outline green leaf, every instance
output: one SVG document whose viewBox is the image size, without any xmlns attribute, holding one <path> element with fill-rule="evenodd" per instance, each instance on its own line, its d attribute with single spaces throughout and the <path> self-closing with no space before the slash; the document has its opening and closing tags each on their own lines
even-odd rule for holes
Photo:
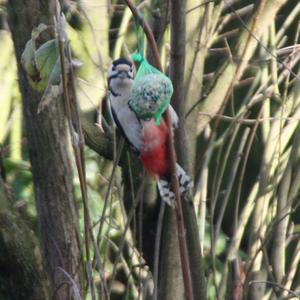
<svg viewBox="0 0 300 300">
<path fill-rule="evenodd" d="M 52 72 L 58 59 L 58 53 L 56 45 L 56 40 L 52 39 L 43 44 L 39 49 L 35 51 L 35 60 L 37 68 L 40 74 L 41 79 L 43 80 L 47 80 L 49 79 Z"/>
<path fill-rule="evenodd" d="M 21 57 L 21 62 L 24 68 L 29 76 L 35 76 L 37 75 L 37 71 L 34 62 L 35 49 L 33 40 L 29 40 L 26 44 L 26 45 Z"/>
</svg>

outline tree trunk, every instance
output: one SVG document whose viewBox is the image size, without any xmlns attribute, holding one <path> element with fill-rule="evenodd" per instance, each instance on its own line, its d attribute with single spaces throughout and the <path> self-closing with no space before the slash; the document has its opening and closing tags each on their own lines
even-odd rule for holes
<svg viewBox="0 0 300 300">
<path fill-rule="evenodd" d="M 40 253 L 38 246 L 30 229 L 18 213 L 13 207 L 8 198 L 4 190 L 2 179 L 0 179 L 0 267 L 0 299 L 14 299 L 18 300 L 29 299 L 35 300 L 44 299 L 50 299 L 49 285 L 42 267 Z"/>
<path fill-rule="evenodd" d="M 33 176 L 35 195 L 43 253 L 46 260 L 47 270 L 51 278 L 55 292 L 61 299 L 69 299 L 71 294 L 69 288 L 71 284 L 64 274 L 57 267 L 63 268 L 75 281 L 80 288 L 82 275 L 82 261 L 74 194 L 72 182 L 72 171 L 68 146 L 68 138 L 62 99 L 57 99 L 41 113 L 37 115 L 37 108 L 41 95 L 30 87 L 24 70 L 20 62 L 22 52 L 26 43 L 30 39 L 32 29 L 42 22 L 46 24 L 52 23 L 52 14 L 55 2 L 50 0 L 30 1 L 10 0 L 8 4 L 8 12 L 9 24 L 12 34 L 18 66 L 19 82 L 23 100 L 23 110 L 26 128 L 26 132 L 29 148 L 29 153 Z"/>
<path fill-rule="evenodd" d="M 185 48 L 186 41 L 185 28 L 185 21 L 186 1 L 173 0 L 175 1 L 171 1 L 171 49 L 170 74 L 174 87 L 174 91 L 172 99 L 172 103 L 178 115 L 180 120 L 178 128 L 175 132 L 175 138 L 176 150 L 178 157 L 178 161 L 191 175 L 189 165 L 193 159 L 191 155 L 187 155 L 188 152 L 189 154 L 188 141 L 185 128 L 185 122 L 186 104 L 184 92 Z M 193 287 L 194 299 L 206 299 L 206 283 L 204 271 L 204 267 L 200 248 L 199 233 L 194 206 L 191 198 L 186 201 L 182 199 L 182 204 L 185 228 L 186 232 L 186 239 L 189 257 L 191 275 Z"/>
</svg>

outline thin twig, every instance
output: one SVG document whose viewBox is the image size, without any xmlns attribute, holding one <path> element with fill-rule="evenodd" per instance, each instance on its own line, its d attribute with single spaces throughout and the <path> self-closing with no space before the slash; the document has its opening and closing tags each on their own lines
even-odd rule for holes
<svg viewBox="0 0 300 300">
<path fill-rule="evenodd" d="M 279 59 L 269 50 L 267 46 L 266 46 L 262 43 L 261 42 L 258 37 L 255 36 L 255 34 L 253 34 L 253 30 L 249 28 L 248 27 L 246 23 L 243 20 L 236 12 L 234 8 L 229 4 L 228 6 L 231 10 L 233 14 L 235 14 L 237 18 L 246 31 L 249 33 L 249 37 L 250 37 L 257 41 L 260 46 L 261 47 L 272 57 L 281 65 L 287 70 L 288 70 L 290 74 L 291 74 L 298 80 L 300 80 L 300 77 L 284 62 Z M 228 0 L 224 0 L 226 4 L 227 1 Z M 254 21 L 253 25 L 255 23 Z"/>
<path fill-rule="evenodd" d="M 158 300 L 157 296 L 158 292 L 158 283 L 159 263 L 159 257 L 161 241 L 162 229 L 163 225 L 163 221 L 165 209 L 165 205 L 166 205 L 164 201 L 162 201 L 160 207 L 159 215 L 158 217 L 156 233 L 155 238 L 154 260 L 154 264 L 153 279 L 154 283 L 153 300 Z"/>
<path fill-rule="evenodd" d="M 220 232 L 221 226 L 223 219 L 226 207 L 228 203 L 229 199 L 233 186 L 236 176 L 237 172 L 243 153 L 244 149 L 249 133 L 250 129 L 247 127 L 244 131 L 242 137 L 236 157 L 232 167 L 230 177 L 229 175 L 229 180 L 228 184 L 226 188 L 226 194 L 220 205 L 219 212 L 215 229 L 215 240 L 217 240 Z"/>
<path fill-rule="evenodd" d="M 161 64 L 159 52 L 157 48 L 156 42 L 151 29 L 148 23 L 146 22 L 136 6 L 135 6 L 131 0 L 124 0 L 124 1 L 130 9 L 132 13 L 142 27 L 144 31 L 150 46 L 151 50 L 153 51 L 154 59 L 155 66 L 160 70 L 162 70 L 162 64 Z"/>
<path fill-rule="evenodd" d="M 104 225 L 105 216 L 109 200 L 109 196 L 111 192 L 113 184 L 113 181 L 121 155 L 123 150 L 124 144 L 124 139 L 122 139 L 121 138 L 120 143 L 118 146 L 118 151 L 115 156 L 114 158 L 114 162 L 113 167 L 109 181 L 109 182 L 106 194 L 104 200 L 104 205 L 102 210 L 102 214 L 100 220 L 100 224 L 97 236 L 97 244 L 99 244 L 102 233 L 102 232 Z"/>
<path fill-rule="evenodd" d="M 171 177 L 171 182 L 173 191 L 175 195 L 177 209 L 176 210 L 177 226 L 180 252 L 181 262 L 185 291 L 186 298 L 189 300 L 193 299 L 192 283 L 188 255 L 184 224 L 181 201 L 178 179 L 176 173 L 176 156 L 173 139 L 172 130 L 172 124 L 170 116 L 168 109 L 164 114 L 164 118 L 169 129 L 170 133 L 168 137 L 168 153 L 170 163 Z M 150 46 L 152 50 L 154 59 L 155 65 L 159 70 L 163 69 L 161 64 L 159 52 L 152 32 L 148 24 L 141 15 L 136 7 L 131 0 L 124 0 L 134 15 L 137 19 L 139 23 L 143 28 Z"/>
<path fill-rule="evenodd" d="M 87 270 L 87 277 L 89 285 L 91 289 L 92 299 L 96 299 L 95 288 L 92 273 L 90 250 L 90 237 L 95 247 L 95 241 L 93 235 L 90 218 L 88 207 L 88 199 L 86 178 L 85 171 L 84 148 L 84 140 L 75 97 L 75 88 L 73 79 L 74 77 L 72 71 L 70 48 L 66 42 L 67 37 L 65 32 L 63 16 L 61 14 L 59 2 L 57 0 L 56 5 L 56 15 L 55 19 L 57 39 L 58 40 L 59 52 L 61 68 L 61 72 L 67 117 L 72 143 L 80 184 L 81 193 L 83 202 L 84 210 L 85 245 L 87 264 L 86 266 Z M 70 75 L 70 81 L 73 92 L 73 100 L 70 96 L 68 86 L 68 75 Z M 99 273 L 105 291 L 107 290 L 102 270 L 100 270 Z M 66 67 L 67 61 L 70 67 L 70 73 L 68 74 Z M 96 254 L 100 254 L 98 248 L 94 249 Z M 76 127 L 77 134 L 74 130 L 73 123 Z M 105 299 L 109 298 L 107 293 L 105 293 Z"/>
<path fill-rule="evenodd" d="M 80 294 L 80 291 L 76 283 L 70 274 L 63 269 L 64 268 L 59 267 L 58 266 L 56 271 L 59 271 L 63 273 L 68 280 L 71 287 L 72 287 L 73 295 L 75 300 L 82 300 L 82 298 Z"/>
<path fill-rule="evenodd" d="M 108 291 L 110 292 L 112 288 L 112 285 L 116 276 L 117 272 L 117 267 L 118 263 L 122 256 L 122 252 L 125 244 L 127 231 L 128 230 L 135 213 L 135 211 L 143 193 L 145 184 L 145 180 L 143 180 L 140 187 L 134 200 L 130 211 L 129 212 L 126 224 L 119 245 L 119 251 L 116 256 L 110 280 L 108 287 Z"/>
<path fill-rule="evenodd" d="M 289 289 L 287 289 L 282 285 L 275 282 L 269 281 L 268 281 L 253 280 L 249 282 L 249 286 L 253 284 L 267 284 L 273 286 L 274 286 L 288 292 L 290 294 L 294 296 L 299 299 L 300 299 L 300 294 L 293 291 Z"/>
<path fill-rule="evenodd" d="M 215 0 L 208 0 L 191 8 L 185 11 L 187 12 L 184 13 L 188 14 L 193 11 L 199 8 L 200 8 L 205 5 L 212 2 L 215 2 Z"/>
<path fill-rule="evenodd" d="M 199 112 L 199 115 L 203 115 L 211 117 L 212 119 L 216 117 L 219 117 L 222 121 L 229 122 L 238 123 L 246 125 L 255 125 L 256 123 L 260 123 L 268 121 L 276 121 L 280 120 L 285 121 L 293 121 L 297 122 L 300 121 L 300 118 L 290 117 L 274 117 L 264 118 L 264 117 L 256 119 L 251 119 L 236 117 L 232 117 L 221 114 L 215 113 L 211 113 Z"/>
</svg>

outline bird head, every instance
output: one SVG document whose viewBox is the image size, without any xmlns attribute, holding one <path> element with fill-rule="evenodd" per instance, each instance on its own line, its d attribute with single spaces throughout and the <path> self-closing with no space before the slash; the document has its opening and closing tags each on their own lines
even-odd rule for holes
<svg viewBox="0 0 300 300">
<path fill-rule="evenodd" d="M 128 60 L 123 58 L 120 58 L 120 59 L 113 61 L 109 69 L 108 76 L 108 84 L 110 92 L 115 96 L 121 95 L 123 91 L 128 91 L 131 87 L 134 78 L 135 72 L 133 64 Z"/>
</svg>

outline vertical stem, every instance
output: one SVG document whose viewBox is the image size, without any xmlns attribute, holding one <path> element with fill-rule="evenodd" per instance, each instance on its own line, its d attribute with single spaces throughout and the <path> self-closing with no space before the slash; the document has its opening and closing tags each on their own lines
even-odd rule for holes
<svg viewBox="0 0 300 300">
<path fill-rule="evenodd" d="M 154 285 L 153 300 L 158 300 L 158 296 L 157 298 L 158 292 L 158 282 L 159 262 L 159 255 L 161 243 L 162 230 L 163 226 L 163 220 L 165 213 L 165 205 L 166 205 L 164 201 L 161 201 L 159 214 L 157 224 L 157 228 L 155 240 L 155 245 L 154 264 L 154 268 L 153 275 Z"/>
<path fill-rule="evenodd" d="M 172 134 L 169 134 L 169 141 L 168 139 L 169 147 L 169 152 L 171 175 L 171 182 L 173 191 L 175 195 L 176 205 L 176 211 L 177 227 L 179 243 L 180 253 L 182 272 L 185 290 L 186 299 L 190 300 L 194 299 L 193 294 L 192 282 L 191 277 L 190 267 L 187 248 L 186 237 L 185 232 L 183 215 L 181 199 L 179 190 L 179 186 L 178 179 L 176 173 L 176 155 L 173 140 Z M 172 131 L 172 124 L 169 112 L 167 111 L 165 115 L 165 119 L 168 126 Z"/>
<path fill-rule="evenodd" d="M 37 114 L 38 105 L 42 95 L 31 87 L 21 62 L 21 56 L 27 42 L 30 38 L 32 29 L 41 23 L 53 25 L 52 18 L 54 12 L 55 0 L 26 1 L 12 0 L 7 2 L 8 20 L 12 38 L 14 43 L 18 69 L 19 83 L 23 104 L 23 112 L 26 128 L 27 143 L 33 178 L 36 204 L 38 215 L 41 243 L 43 247 L 43 257 L 46 261 L 46 268 L 52 281 L 52 291 L 56 290 L 58 299 L 69 299 L 70 287 L 66 283 L 66 276 L 58 271 L 60 266 L 69 274 L 71 274 L 79 288 L 83 286 L 82 277 L 82 265 L 81 244 L 79 235 L 72 176 L 72 169 L 70 155 L 67 147 L 68 139 L 65 121 L 65 114 L 60 97 L 53 99 L 52 103 L 39 114 Z M 40 41 L 45 42 L 46 36 Z"/>
<path fill-rule="evenodd" d="M 181 263 L 183 277 L 185 290 L 186 300 L 193 300 L 193 293 L 191 277 L 188 255 L 185 232 L 183 216 L 179 186 L 178 179 L 176 173 L 176 156 L 174 144 L 173 139 L 173 135 L 169 133 L 168 142 L 168 151 L 170 163 L 171 177 L 171 182 L 173 191 L 175 195 L 177 209 L 176 210 L 177 227 L 179 243 Z M 124 0 L 140 24 L 143 28 L 153 53 L 154 59 L 154 63 L 157 68 L 162 71 L 162 66 L 160 61 L 160 57 L 154 37 L 152 32 L 149 26 L 140 14 L 138 10 L 134 5 L 131 0 Z M 164 118 L 168 127 L 170 132 L 172 132 L 172 124 L 170 116 L 169 111 L 165 111 Z"/>
<path fill-rule="evenodd" d="M 150 49 L 152 50 L 154 58 L 153 59 L 154 64 L 158 69 L 162 71 L 162 66 L 159 53 L 155 39 L 151 29 L 148 23 L 146 22 L 136 6 L 135 6 L 131 0 L 124 0 L 124 1 L 130 9 L 132 13 L 142 27 L 149 43 Z"/>
<path fill-rule="evenodd" d="M 185 170 L 189 170 L 190 160 L 193 156 L 192 152 L 188 146 L 193 135 L 194 131 L 190 131 L 190 136 L 187 135 L 185 123 L 186 104 L 189 99 L 185 98 L 184 80 L 186 56 L 186 6 L 187 1 L 178 0 L 174 0 L 170 2 L 171 41 L 170 60 L 170 77 L 173 83 L 174 90 L 172 100 L 172 104 L 179 117 L 179 125 L 175 132 L 175 140 L 176 152 L 178 156 L 178 161 Z M 205 299 L 206 295 L 205 280 L 199 237 L 199 232 L 195 210 L 190 197 L 186 197 L 188 201 L 181 202 L 185 229 L 187 233 L 185 243 L 187 247 L 190 273 L 194 298 L 199 299 Z"/>
<path fill-rule="evenodd" d="M 55 24 L 58 43 L 59 53 L 61 68 L 61 73 L 66 112 L 72 143 L 78 175 L 79 179 L 84 211 L 84 221 L 85 243 L 85 247 L 87 264 L 86 268 L 88 284 L 91 289 L 91 296 L 93 300 L 96 300 L 96 293 L 92 271 L 91 257 L 90 252 L 90 239 L 94 247 L 95 254 L 99 266 L 100 264 L 100 258 L 99 251 L 92 229 L 88 206 L 88 198 L 85 168 L 84 149 L 84 138 L 78 112 L 77 105 L 74 82 L 74 77 L 71 64 L 71 53 L 67 43 L 61 16 L 60 6 L 57 0 L 56 5 L 56 13 Z M 103 275 L 104 272 L 100 265 L 99 270 L 99 274 L 101 279 L 101 284 L 104 291 L 104 299 L 109 299 L 105 279 Z M 70 66 L 70 70 L 68 75 L 66 67 L 66 61 Z M 69 93 L 68 82 L 70 79 L 71 93 Z M 74 129 L 75 128 L 78 135 L 77 138 Z"/>
<path fill-rule="evenodd" d="M 60 58 L 62 78 L 63 88 L 65 100 L 66 101 L 65 105 L 68 119 L 69 127 L 70 132 L 72 140 L 72 144 L 80 183 L 80 187 L 84 206 L 84 220 L 85 242 L 85 247 L 87 262 L 87 275 L 88 283 L 91 289 L 92 300 L 96 299 L 95 293 L 95 289 L 93 281 L 92 274 L 90 255 L 90 239 L 89 230 L 90 224 L 88 209 L 88 200 L 86 186 L 85 174 L 84 161 L 81 160 L 80 150 L 78 146 L 78 142 L 74 135 L 73 128 L 71 120 L 71 100 L 68 92 L 67 81 L 67 72 L 65 68 L 64 42 L 64 38 L 60 34 L 59 30 L 57 30 L 58 36 L 58 41 Z M 57 18 L 60 17 L 58 12 Z"/>
</svg>

